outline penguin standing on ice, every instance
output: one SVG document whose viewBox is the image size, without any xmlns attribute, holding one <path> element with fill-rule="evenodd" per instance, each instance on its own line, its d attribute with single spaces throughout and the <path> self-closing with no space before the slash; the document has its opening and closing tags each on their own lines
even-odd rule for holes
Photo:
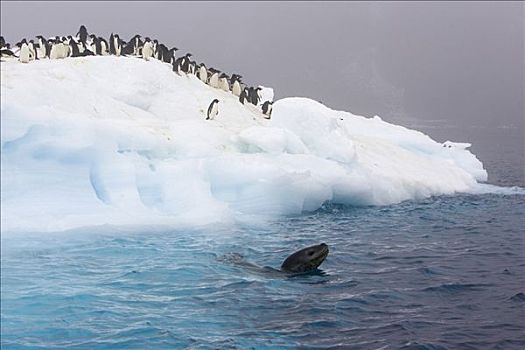
<svg viewBox="0 0 525 350">
<path fill-rule="evenodd" d="M 244 105 L 248 102 L 248 98 L 249 92 L 248 92 L 249 90 L 245 87 L 240 94 L 239 98 L 239 102 Z"/>
<path fill-rule="evenodd" d="M 109 41 L 109 50 L 111 55 L 113 55 L 120 56 L 121 54 L 122 47 L 120 38 L 119 38 L 118 34 L 115 34 L 111 33 Z"/>
<path fill-rule="evenodd" d="M 241 76 L 237 74 L 232 74 L 230 81 L 232 92 L 234 95 L 240 97 L 241 91 L 242 93 L 241 82 Z"/>
<path fill-rule="evenodd" d="M 228 92 L 230 91 L 229 78 L 225 73 L 222 73 L 219 78 L 219 88 L 223 90 Z"/>
<path fill-rule="evenodd" d="M 0 37 L 0 57 L 13 57 L 15 56 L 13 52 L 10 47 L 10 44 L 5 42 L 4 38 L 1 35 Z"/>
<path fill-rule="evenodd" d="M 209 68 L 209 74 L 208 85 L 212 86 L 210 87 L 218 88 L 219 86 L 219 71 L 213 68 Z"/>
<path fill-rule="evenodd" d="M 71 38 L 69 41 L 68 48 L 69 46 L 69 56 L 72 57 L 78 57 L 80 56 L 80 52 L 78 44 Z"/>
<path fill-rule="evenodd" d="M 265 116 L 266 119 L 270 119 L 271 117 L 272 110 L 272 106 L 273 102 L 267 101 L 265 101 L 262 106 L 262 111 Z"/>
<path fill-rule="evenodd" d="M 105 55 L 104 56 L 109 54 L 109 45 L 107 41 L 102 37 L 99 37 L 98 40 L 100 44 L 101 50 L 101 55 Z"/>
<path fill-rule="evenodd" d="M 250 102 L 256 106 L 257 106 L 261 98 L 259 94 L 259 91 L 263 89 L 259 87 L 256 88 L 250 87 L 248 91 L 248 96 L 249 102 Z"/>
<path fill-rule="evenodd" d="M 206 67 L 204 63 L 201 63 L 198 69 L 198 78 L 204 83 L 208 82 L 207 81 L 208 76 L 207 75 L 207 71 Z"/>
<path fill-rule="evenodd" d="M 187 74 L 190 72 L 190 63 L 191 63 L 190 59 L 192 56 L 192 54 L 191 53 L 187 53 L 183 58 L 181 64 L 181 71 L 182 71 Z"/>
<path fill-rule="evenodd" d="M 207 112 L 207 116 L 206 120 L 213 120 L 218 114 L 218 104 L 219 100 L 218 99 L 214 99 L 209 106 Z"/>
<path fill-rule="evenodd" d="M 88 37 L 88 33 L 86 27 L 83 25 L 81 25 L 79 30 L 76 35 L 82 43 L 86 44 L 87 39 Z"/>
<path fill-rule="evenodd" d="M 142 50 L 142 56 L 147 62 L 152 56 L 153 58 L 153 44 L 150 39 L 151 38 L 146 37 L 144 43 Z"/>
<path fill-rule="evenodd" d="M 99 39 L 93 34 L 89 36 L 90 38 L 90 43 L 87 44 L 90 50 L 96 55 L 101 55 L 101 44 Z"/>
<path fill-rule="evenodd" d="M 38 59 L 37 50 L 35 44 L 33 40 L 30 40 L 28 44 L 28 46 L 30 53 L 30 60 L 36 60 Z"/>
<path fill-rule="evenodd" d="M 93 56 L 95 55 L 84 43 L 80 41 L 78 44 L 79 52 L 80 56 Z"/>
<path fill-rule="evenodd" d="M 173 64 L 174 63 L 176 59 L 175 54 L 176 56 L 176 50 L 177 52 L 178 48 L 174 47 L 170 49 L 169 48 L 168 53 L 169 61 L 167 63 Z"/>
<path fill-rule="evenodd" d="M 30 61 L 30 57 L 31 55 L 29 47 L 27 44 L 26 39 L 23 39 L 21 42 L 20 50 L 19 55 L 19 61 L 22 63 L 27 63 Z"/>
<path fill-rule="evenodd" d="M 41 35 L 40 35 L 36 37 L 38 40 L 38 50 L 39 52 L 38 57 L 42 58 L 45 57 L 49 57 L 50 51 L 50 46 L 47 40 Z"/>
</svg>

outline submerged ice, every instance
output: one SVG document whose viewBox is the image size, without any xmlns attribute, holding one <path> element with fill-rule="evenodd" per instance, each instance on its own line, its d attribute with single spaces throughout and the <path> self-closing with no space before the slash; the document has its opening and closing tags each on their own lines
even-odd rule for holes
<svg viewBox="0 0 525 350">
<path fill-rule="evenodd" d="M 59 61 L 43 60 L 25 66 L 13 61 L 1 64 L 2 230 L 61 230 L 93 225 L 207 224 L 234 220 L 241 215 L 286 215 L 315 210 L 327 201 L 352 205 L 383 205 L 436 195 L 478 191 L 487 174 L 481 163 L 468 149 L 468 144 L 448 142 L 439 144 L 423 133 L 385 122 L 378 117 L 367 118 L 331 109 L 308 98 L 287 98 L 274 102 L 272 120 L 266 120 L 258 108 L 241 105 L 235 95 L 205 85 L 195 76 L 179 76 L 173 73 L 170 66 L 159 61 L 107 56 L 71 59 Z M 220 101 L 218 117 L 211 121 L 205 121 L 208 104 L 216 97 Z"/>
</svg>

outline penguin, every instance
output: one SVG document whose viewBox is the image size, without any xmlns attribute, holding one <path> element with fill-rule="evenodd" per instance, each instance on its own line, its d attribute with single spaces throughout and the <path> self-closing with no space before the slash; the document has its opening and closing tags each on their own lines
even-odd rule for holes
<svg viewBox="0 0 525 350">
<path fill-rule="evenodd" d="M 134 51 L 134 45 L 132 41 L 129 41 L 122 49 L 122 55 L 133 55 Z"/>
<path fill-rule="evenodd" d="M 112 33 L 111 32 L 109 39 L 109 51 L 110 55 L 116 55 L 116 48 L 115 44 L 116 40 L 115 35 Z"/>
<path fill-rule="evenodd" d="M 219 78 L 219 88 L 225 91 L 229 92 L 230 90 L 229 80 L 227 75 L 224 73 L 222 73 Z"/>
<path fill-rule="evenodd" d="M 86 44 L 88 36 L 88 33 L 86 27 L 83 25 L 81 25 L 79 30 L 76 35 L 78 37 L 79 41 L 85 44 Z"/>
<path fill-rule="evenodd" d="M 38 35 L 36 38 L 38 39 L 38 52 L 37 56 L 40 58 L 47 57 L 49 57 L 50 50 L 50 46 L 48 42 L 42 35 Z"/>
<path fill-rule="evenodd" d="M 232 93 L 236 96 L 240 96 L 242 90 L 241 83 L 241 76 L 236 74 L 232 74 L 230 81 Z"/>
<path fill-rule="evenodd" d="M 47 42 L 50 43 L 50 53 L 49 58 L 52 59 L 58 59 L 59 57 L 59 48 L 58 43 L 51 39 Z"/>
<path fill-rule="evenodd" d="M 114 35 L 115 43 L 115 51 L 116 56 L 120 56 L 121 54 L 122 49 L 122 45 L 123 41 L 120 38 L 118 34 L 116 34 Z"/>
<path fill-rule="evenodd" d="M 181 69 L 184 73 L 188 74 L 190 70 L 190 57 L 192 57 L 192 55 L 191 53 L 187 53 L 183 58 L 182 62 L 181 63 Z"/>
<path fill-rule="evenodd" d="M 147 61 L 151 58 L 153 57 L 153 44 L 150 39 L 151 38 L 146 37 L 144 43 L 142 50 L 142 58 L 146 60 Z"/>
<path fill-rule="evenodd" d="M 157 47 L 157 59 L 161 60 L 162 62 L 169 63 L 171 62 L 171 59 L 168 48 L 163 44 L 159 44 Z"/>
<path fill-rule="evenodd" d="M 142 50 L 144 42 L 141 40 L 141 36 L 137 33 L 136 35 L 132 37 L 126 46 L 123 50 L 123 53 L 126 54 L 137 56 L 142 56 Z"/>
<path fill-rule="evenodd" d="M 219 71 L 213 68 L 209 68 L 210 76 L 208 80 L 208 85 L 212 86 L 210 87 L 218 88 L 219 86 Z"/>
<path fill-rule="evenodd" d="M 246 88 L 244 88 L 241 93 L 239 97 L 239 102 L 244 105 L 248 102 L 248 89 Z"/>
<path fill-rule="evenodd" d="M 154 58 L 161 60 L 160 53 L 158 51 L 158 40 L 156 39 L 154 39 L 152 43 L 153 45 Z"/>
<path fill-rule="evenodd" d="M 198 76 L 200 80 L 204 83 L 208 82 L 207 81 L 207 71 L 206 67 L 204 63 L 201 63 L 199 68 L 198 71 L 199 75 Z"/>
<path fill-rule="evenodd" d="M 6 44 L 5 40 L 3 36 L 0 36 L 0 48 L 4 48 L 6 45 Z"/>
<path fill-rule="evenodd" d="M 31 54 L 29 47 L 26 41 L 26 39 L 23 39 L 20 44 L 19 61 L 22 63 L 29 63 Z"/>
<path fill-rule="evenodd" d="M 61 58 L 65 58 L 70 56 L 71 50 L 71 49 L 69 46 L 69 42 L 68 38 L 64 37 L 62 37 L 62 47 L 61 45 L 62 50 L 62 54 Z"/>
<path fill-rule="evenodd" d="M 101 50 L 101 55 L 109 55 L 110 53 L 110 47 L 108 43 L 103 37 L 99 37 L 98 40 L 100 42 Z"/>
<path fill-rule="evenodd" d="M 34 41 L 32 40 L 30 40 L 28 44 L 29 52 L 30 50 L 30 60 L 36 60 L 38 59 L 37 52 Z"/>
<path fill-rule="evenodd" d="M 79 55 L 84 57 L 89 56 L 93 56 L 95 55 L 90 49 L 89 50 L 81 40 L 78 44 L 79 51 Z"/>
<path fill-rule="evenodd" d="M 133 42 L 133 50 L 134 48 L 133 54 L 136 56 L 142 55 L 142 50 L 144 42 L 142 41 L 141 36 L 137 34 L 138 35 L 135 35 Z"/>
<path fill-rule="evenodd" d="M 265 101 L 262 106 L 262 111 L 265 116 L 266 119 L 270 119 L 271 117 L 272 110 L 272 106 L 273 102 L 267 101 Z"/>
<path fill-rule="evenodd" d="M 259 91 L 263 89 L 259 87 L 255 88 L 251 87 L 248 90 L 248 98 L 249 102 L 257 106 L 261 97 L 259 95 Z"/>
<path fill-rule="evenodd" d="M 54 40 L 50 38 L 51 44 L 50 55 L 50 59 L 59 59 L 64 58 L 64 46 L 61 40 L 57 37 Z"/>
<path fill-rule="evenodd" d="M 101 55 L 101 49 L 100 40 L 93 34 L 89 35 L 90 41 L 87 45 L 87 49 L 88 48 L 96 55 Z"/>
<path fill-rule="evenodd" d="M 11 49 L 10 46 L 10 44 L 8 42 L 7 45 L 4 41 L 4 45 L 0 48 L 0 57 L 15 57 L 15 55 Z"/>
<path fill-rule="evenodd" d="M 182 75 L 182 68 L 181 68 L 184 57 L 179 57 L 179 58 L 175 60 L 172 64 L 173 70 L 175 72 L 179 75 Z"/>
<path fill-rule="evenodd" d="M 176 58 L 175 59 L 176 51 L 179 49 L 175 47 L 174 47 L 169 50 L 168 51 L 169 62 L 167 63 L 173 64 Z"/>
<path fill-rule="evenodd" d="M 197 65 L 195 61 L 190 61 L 189 66 L 189 73 L 195 75 L 197 70 L 196 65 Z"/>
<path fill-rule="evenodd" d="M 69 40 L 68 46 L 69 50 L 69 57 L 78 57 L 80 56 L 80 52 L 79 47 L 75 41 L 73 40 Z"/>
<path fill-rule="evenodd" d="M 207 112 L 207 116 L 206 120 L 213 120 L 218 114 L 218 104 L 219 100 L 218 99 L 214 99 L 209 106 Z"/>
</svg>

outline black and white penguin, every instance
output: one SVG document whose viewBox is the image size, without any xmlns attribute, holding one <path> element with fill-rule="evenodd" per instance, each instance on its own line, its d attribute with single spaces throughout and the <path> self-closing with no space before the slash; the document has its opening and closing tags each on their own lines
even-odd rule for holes
<svg viewBox="0 0 525 350">
<path fill-rule="evenodd" d="M 249 92 L 248 88 L 245 87 L 240 94 L 239 98 L 239 102 L 244 105 L 248 102 L 249 102 L 248 98 L 249 96 Z"/>
<path fill-rule="evenodd" d="M 93 56 L 95 55 L 93 51 L 92 51 L 81 41 L 79 42 L 78 43 L 79 55 L 84 57 L 89 56 Z"/>
<path fill-rule="evenodd" d="M 161 53 L 158 50 L 158 48 L 159 44 L 157 39 L 154 39 L 152 42 L 153 46 L 154 58 L 161 60 L 161 56 L 160 58 Z"/>
<path fill-rule="evenodd" d="M 219 86 L 219 71 L 213 68 L 209 68 L 208 70 L 209 72 L 208 85 L 212 86 L 210 87 L 218 88 Z"/>
<path fill-rule="evenodd" d="M 0 40 L 1 45 L 0 46 L 0 57 L 15 57 L 15 55 L 13 51 L 12 51 L 9 43 L 7 43 L 1 38 L 3 40 Z"/>
<path fill-rule="evenodd" d="M 28 45 L 26 39 L 23 39 L 20 44 L 19 61 L 22 63 L 29 63 L 29 62 L 31 59 L 31 53 Z"/>
<path fill-rule="evenodd" d="M 85 44 L 86 44 L 88 36 L 88 33 L 86 27 L 83 25 L 81 25 L 79 30 L 76 35 L 78 37 L 79 41 Z"/>
<path fill-rule="evenodd" d="M 80 52 L 78 44 L 73 40 L 71 39 L 68 40 L 69 53 L 68 57 L 78 57 L 80 56 Z"/>
<path fill-rule="evenodd" d="M 109 40 L 109 51 L 111 55 L 121 56 L 122 47 L 122 43 L 118 35 L 119 34 L 115 34 L 111 33 Z"/>
<path fill-rule="evenodd" d="M 219 87 L 221 90 L 229 92 L 230 91 L 229 78 L 225 73 L 222 73 L 219 77 Z"/>
<path fill-rule="evenodd" d="M 30 40 L 28 44 L 28 47 L 30 51 L 30 59 L 33 60 L 38 60 L 38 56 L 37 49 L 33 40 Z"/>
<path fill-rule="evenodd" d="M 209 106 L 207 112 L 207 116 L 206 120 L 213 120 L 218 114 L 218 104 L 219 100 L 218 99 L 214 99 Z"/>
<path fill-rule="evenodd" d="M 168 50 L 168 52 L 169 62 L 167 63 L 173 64 L 176 59 L 176 50 L 177 52 L 178 48 L 174 47 Z"/>
<path fill-rule="evenodd" d="M 146 60 L 147 61 L 151 58 L 152 58 L 154 53 L 153 48 L 153 44 L 150 39 L 151 38 L 146 37 L 144 43 L 142 50 L 142 58 Z"/>
<path fill-rule="evenodd" d="M 71 49 L 69 46 L 69 39 L 66 37 L 62 37 L 62 57 L 60 58 L 65 58 L 69 56 L 70 56 Z"/>
<path fill-rule="evenodd" d="M 230 79 L 231 88 L 232 92 L 234 95 L 239 97 L 242 91 L 241 80 L 242 76 L 241 76 L 237 74 L 232 74 L 231 78 Z"/>
<path fill-rule="evenodd" d="M 198 77 L 202 82 L 206 83 L 208 78 L 208 74 L 206 67 L 204 63 L 201 63 L 197 71 L 198 73 Z"/>
<path fill-rule="evenodd" d="M 58 41 L 57 43 L 56 39 L 48 39 L 48 44 L 50 48 L 49 58 L 52 59 L 57 59 L 58 57 Z"/>
<path fill-rule="evenodd" d="M 4 48 L 6 45 L 6 44 L 5 40 L 3 36 L 0 36 L 0 48 Z"/>
<path fill-rule="evenodd" d="M 133 36 L 126 45 L 122 47 L 122 51 L 121 54 L 123 55 L 127 55 L 142 56 L 142 52 L 141 52 L 143 44 L 140 35 L 136 34 L 138 35 Z"/>
<path fill-rule="evenodd" d="M 181 68 L 184 57 L 179 57 L 172 63 L 173 71 L 177 73 L 178 75 L 182 75 L 182 68 Z"/>
<path fill-rule="evenodd" d="M 109 43 L 102 37 L 98 37 L 98 41 L 100 42 L 101 50 L 101 55 L 109 55 Z"/>
<path fill-rule="evenodd" d="M 169 51 L 167 47 L 163 44 L 158 44 L 157 46 L 157 50 L 156 57 L 161 61 L 166 63 L 170 63 L 171 59 L 169 56 Z"/>
<path fill-rule="evenodd" d="M 48 42 L 42 35 L 38 35 L 36 38 L 38 39 L 38 57 L 41 58 L 45 57 L 49 57 L 50 50 L 50 46 Z"/>
<path fill-rule="evenodd" d="M 272 110 L 272 106 L 273 102 L 267 101 L 265 101 L 262 106 L 262 111 L 265 116 L 266 119 L 270 119 L 271 117 Z"/>
<path fill-rule="evenodd" d="M 181 71 L 187 74 L 190 72 L 190 66 L 191 60 L 189 59 L 193 56 L 192 55 L 191 53 L 187 53 L 184 57 L 183 55 L 183 59 L 181 63 Z"/>
<path fill-rule="evenodd" d="M 248 90 L 248 96 L 249 102 L 257 106 L 261 98 L 259 94 L 259 91 L 263 89 L 259 87 L 255 88 L 251 87 Z"/>
<path fill-rule="evenodd" d="M 89 37 L 89 43 L 87 44 L 89 49 L 96 55 L 101 55 L 101 47 L 99 39 L 93 34 L 92 33 Z"/>
</svg>

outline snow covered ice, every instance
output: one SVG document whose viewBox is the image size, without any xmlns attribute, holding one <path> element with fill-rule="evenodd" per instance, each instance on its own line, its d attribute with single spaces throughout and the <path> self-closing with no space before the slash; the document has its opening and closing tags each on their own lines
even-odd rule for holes
<svg viewBox="0 0 525 350">
<path fill-rule="evenodd" d="M 201 225 L 232 221 L 244 215 L 269 216 L 296 214 L 317 209 L 326 201 L 352 205 L 386 205 L 412 199 L 459 192 L 479 192 L 492 187 L 481 184 L 488 176 L 482 164 L 468 149 L 468 144 L 435 142 L 423 133 L 385 122 L 378 117 L 368 118 L 333 110 L 308 98 L 285 98 L 274 103 L 272 119 L 267 121 L 256 106 L 242 106 L 235 95 L 205 85 L 195 76 L 177 76 L 169 64 L 126 57 L 99 56 L 59 60 L 42 60 L 26 64 L 10 61 L 1 63 L 1 203 L 2 231 L 57 231 L 95 225 Z M 214 98 L 219 99 L 219 115 L 212 121 L 205 121 L 207 107 Z M 273 90 L 265 88 L 265 94 L 273 97 Z"/>
</svg>

